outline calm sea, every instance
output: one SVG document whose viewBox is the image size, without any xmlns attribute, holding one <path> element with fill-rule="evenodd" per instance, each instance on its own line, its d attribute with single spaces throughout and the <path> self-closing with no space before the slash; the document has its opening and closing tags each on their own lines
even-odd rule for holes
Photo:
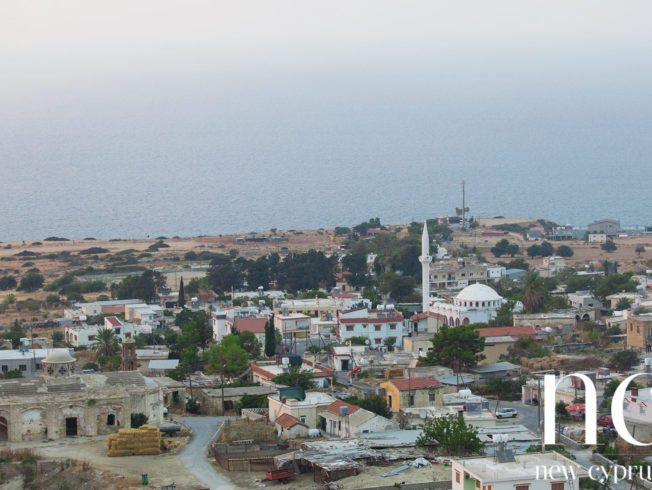
<svg viewBox="0 0 652 490">
<path fill-rule="evenodd" d="M 467 181 L 467 203 L 473 216 L 486 217 L 499 215 L 545 217 L 564 224 L 584 225 L 597 218 L 619 218 L 624 225 L 652 224 L 652 96 L 647 78 L 570 79 L 558 75 L 546 80 L 501 80 L 481 71 L 461 80 L 430 73 L 419 79 L 402 72 L 380 77 L 359 72 L 325 81 L 315 75 L 296 79 L 267 80 L 264 91 L 252 83 L 244 87 L 210 78 L 150 92 L 149 87 L 96 100 L 91 95 L 71 93 L 40 105 L 20 102 L 0 117 L 0 240 L 40 239 L 53 235 L 79 239 L 213 234 L 353 225 L 374 216 L 386 223 L 403 223 L 452 212 L 461 205 L 461 180 Z"/>
</svg>

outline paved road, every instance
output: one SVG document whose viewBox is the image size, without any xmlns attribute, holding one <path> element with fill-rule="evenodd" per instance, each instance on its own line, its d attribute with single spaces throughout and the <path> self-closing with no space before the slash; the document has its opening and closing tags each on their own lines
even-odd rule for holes
<svg viewBox="0 0 652 490">
<path fill-rule="evenodd" d="M 537 406 L 525 405 L 519 402 L 511 402 L 501 401 L 498 408 L 513 408 L 517 410 L 519 415 L 515 418 L 509 419 L 508 420 L 517 424 L 523 425 L 536 434 L 540 434 L 537 427 L 538 421 L 538 410 Z M 497 402 L 493 399 L 490 403 L 490 408 L 493 413 Z M 541 412 L 541 420 L 543 420 L 543 406 Z"/>
<path fill-rule="evenodd" d="M 175 417 L 175 420 L 185 424 L 190 427 L 193 433 L 193 438 L 186 448 L 181 452 L 179 458 L 186 469 L 198 480 L 211 489 L 234 489 L 236 488 L 231 481 L 216 472 L 209 462 L 206 456 L 206 450 L 211 439 L 217 430 L 219 422 L 233 417 Z"/>
</svg>

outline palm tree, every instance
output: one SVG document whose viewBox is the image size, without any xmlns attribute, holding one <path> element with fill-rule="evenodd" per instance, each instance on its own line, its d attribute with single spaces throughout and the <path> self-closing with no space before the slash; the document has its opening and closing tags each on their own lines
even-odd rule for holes
<svg viewBox="0 0 652 490">
<path fill-rule="evenodd" d="M 522 302 L 527 313 L 535 313 L 540 311 L 543 309 L 548 292 L 543 281 L 536 272 L 529 272 L 525 278 L 522 296 Z"/>
<path fill-rule="evenodd" d="M 91 348 L 98 353 L 98 360 L 100 360 L 100 364 L 104 364 L 108 359 L 119 351 L 119 339 L 113 330 L 105 328 L 98 329 L 95 341 Z"/>
</svg>

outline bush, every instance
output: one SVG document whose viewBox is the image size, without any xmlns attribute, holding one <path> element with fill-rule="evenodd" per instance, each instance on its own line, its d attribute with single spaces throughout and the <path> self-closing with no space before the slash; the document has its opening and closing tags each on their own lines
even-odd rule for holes
<svg viewBox="0 0 652 490">
<path fill-rule="evenodd" d="M 200 404 L 198 400 L 193 398 L 190 398 L 187 403 L 186 406 L 186 411 L 192 414 L 199 414 L 200 412 Z"/>
<path fill-rule="evenodd" d="M 132 413 L 130 423 L 131 421 L 131 428 L 138 428 L 144 425 L 148 422 L 148 418 L 145 414 L 141 413 Z"/>
<path fill-rule="evenodd" d="M 101 247 L 91 247 L 86 249 L 85 249 L 78 252 L 79 255 L 91 255 L 107 253 L 109 252 L 109 250 Z"/>
</svg>

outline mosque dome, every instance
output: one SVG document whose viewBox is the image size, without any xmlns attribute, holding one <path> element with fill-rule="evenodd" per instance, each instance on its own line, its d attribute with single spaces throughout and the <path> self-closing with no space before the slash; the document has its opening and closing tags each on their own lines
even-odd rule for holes
<svg viewBox="0 0 652 490">
<path fill-rule="evenodd" d="M 67 351 L 53 351 L 45 358 L 43 362 L 48 363 L 68 363 L 76 361 Z"/>
<path fill-rule="evenodd" d="M 455 303 L 459 305 L 466 303 L 470 305 L 470 303 L 478 303 L 489 306 L 495 306 L 504 299 L 493 289 L 491 287 L 481 284 L 473 284 L 464 288 L 455 298 Z"/>
</svg>

